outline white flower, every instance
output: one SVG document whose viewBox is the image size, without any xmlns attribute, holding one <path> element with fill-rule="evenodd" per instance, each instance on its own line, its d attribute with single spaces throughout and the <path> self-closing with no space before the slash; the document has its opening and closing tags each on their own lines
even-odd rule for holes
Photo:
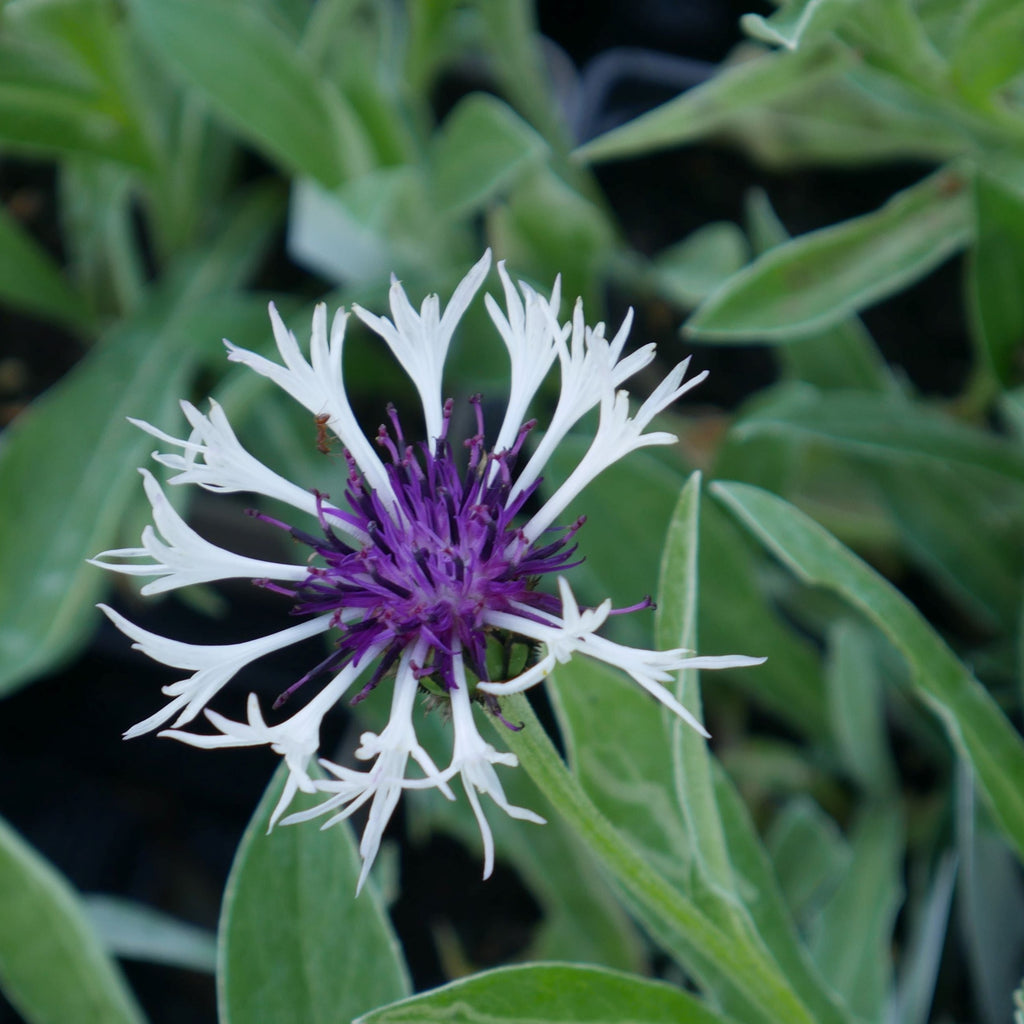
<svg viewBox="0 0 1024 1024">
<path fill-rule="evenodd" d="M 510 355 L 510 397 L 494 445 L 486 446 L 482 403 L 474 398 L 478 430 L 463 444 L 449 436 L 453 404 L 442 400 L 442 373 L 452 334 L 490 269 L 488 252 L 459 285 L 443 313 L 437 296 L 428 296 L 417 314 L 397 281 L 391 282 L 391 320 L 357 309 L 356 314 L 381 337 L 412 379 L 421 400 L 427 441 L 411 446 L 392 407 L 372 446 L 355 419 L 341 375 L 346 313 L 338 311 L 328 332 L 326 307 L 315 310 L 308 359 L 271 306 L 271 321 L 281 363 L 228 343 L 228 356 L 275 382 L 337 436 L 347 453 L 335 503 L 274 473 L 242 447 L 217 403 L 205 414 L 182 402 L 191 431 L 184 440 L 133 420 L 175 451 L 154 453 L 155 460 L 173 471 L 170 485 L 195 485 L 214 493 L 246 492 L 283 501 L 305 520 L 300 526 L 251 512 L 269 528 L 285 528 L 305 552 L 292 564 L 252 559 L 209 543 L 183 521 L 151 474 L 142 470 L 155 525 L 144 530 L 140 547 L 102 552 L 92 563 L 124 575 L 152 577 L 143 594 L 244 577 L 281 596 L 298 624 L 240 644 L 192 645 L 149 633 L 105 606 L 108 617 L 151 658 L 192 673 L 163 689 L 170 702 L 125 734 L 133 737 L 172 722 L 161 734 L 201 748 L 267 745 L 285 759 L 290 776 L 270 821 L 289 824 L 320 818 L 326 828 L 369 806 L 361 844 L 361 887 L 404 790 L 431 788 L 454 800 L 450 782 L 458 776 L 481 830 L 486 876 L 493 870 L 494 844 L 480 794 L 513 818 L 541 823 L 535 812 L 509 804 L 496 769 L 517 767 L 516 757 L 487 743 L 478 733 L 472 703 L 498 714 L 498 698 L 536 685 L 557 665 L 580 653 L 616 667 L 700 733 L 707 732 L 666 687 L 683 668 L 737 668 L 761 661 L 743 656 L 695 657 L 683 650 L 657 651 L 627 647 L 599 636 L 612 603 L 581 609 L 562 573 L 575 563 L 575 537 L 583 522 L 555 525 L 574 498 L 606 467 L 638 448 L 676 442 L 671 433 L 647 430 L 654 418 L 704 378 L 685 379 L 689 360 L 680 363 L 632 414 L 624 382 L 655 358 L 653 344 L 623 356 L 632 314 L 609 341 L 602 325 L 587 327 L 579 301 L 569 323 L 559 323 L 560 281 L 547 299 L 521 282 L 518 291 L 500 263 L 505 309 L 487 295 L 487 310 Z M 330 634 L 333 647 L 278 698 L 269 723 L 255 695 L 249 695 L 245 722 L 235 722 L 207 707 L 223 686 L 253 660 L 320 634 Z M 311 774 L 324 715 L 365 675 L 356 702 L 386 681 L 391 690 L 391 715 L 381 733 L 364 732 L 353 767 L 319 759 L 329 777 Z M 593 442 L 570 477 L 522 524 L 524 505 L 535 498 L 548 456 L 585 414 L 597 406 L 600 415 Z M 449 764 L 440 769 L 416 737 L 414 698 L 424 688 L 450 703 L 453 738 Z M 490 638 L 524 637 L 544 649 L 540 661 L 512 680 L 491 680 L 487 672 L 487 648 Z M 557 360 L 562 389 L 547 430 L 523 469 L 518 466 L 532 422 L 525 419 L 538 390 Z M 323 797 L 315 807 L 282 817 L 299 790 Z M 316 690 L 311 699 L 290 715 L 279 710 L 295 690 Z M 202 710 L 213 732 L 187 731 Z M 537 584 L 557 576 L 559 597 Z"/>
</svg>

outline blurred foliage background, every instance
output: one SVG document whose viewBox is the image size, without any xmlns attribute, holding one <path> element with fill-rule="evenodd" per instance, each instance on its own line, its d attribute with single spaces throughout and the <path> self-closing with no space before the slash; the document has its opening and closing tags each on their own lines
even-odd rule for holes
<svg viewBox="0 0 1024 1024">
<path fill-rule="evenodd" d="M 1024 969 L 1024 759 L 1020 752 L 1024 512 L 1024 6 L 1015 0 L 792 0 L 783 6 L 717 3 L 531 4 L 517 0 L 9 0 L 0 9 L 0 628 L 4 813 L 79 886 L 108 893 L 83 903 L 13 831 L 0 836 L 0 985 L 28 1021 L 143 1019 L 108 952 L 170 966 L 129 968 L 151 1021 L 213 1020 L 212 935 L 164 916 L 165 911 L 211 929 L 233 848 L 270 772 L 263 755 L 143 752 L 117 735 L 151 710 L 160 676 L 99 627 L 93 605 L 112 585 L 84 557 L 135 541 L 149 512 L 136 474 L 153 444 L 125 416 L 180 432 L 179 398 L 216 398 L 257 453 L 311 486 L 337 469 L 315 449 L 316 425 L 224 359 L 221 337 L 269 351 L 266 303 L 272 297 L 301 339 L 315 301 L 383 308 L 392 271 L 413 296 L 449 291 L 486 245 L 534 286 L 585 298 L 590 323 L 638 307 L 634 344 L 658 340 L 664 364 L 689 351 L 713 376 L 671 423 L 680 449 L 635 457 L 589 489 L 581 593 L 627 605 L 653 588 L 688 472 L 762 488 L 712 487 L 699 516 L 699 649 L 768 655 L 764 668 L 715 681 L 702 698 L 714 738 L 716 791 L 727 844 L 744 842 L 777 890 L 780 930 L 845 1021 L 1006 1021 Z M 418 989 L 512 959 L 549 958 L 692 979 L 690 955 L 626 914 L 577 837 L 555 818 L 542 835 L 496 821 L 502 876 L 480 889 L 475 861 L 449 836 L 475 843 L 462 809 L 423 802 L 406 813 L 403 846 L 380 877 Z M 616 718 L 624 697 L 590 673 L 574 691 L 608 695 L 608 717 L 572 698 L 575 666 L 552 685 L 552 712 L 586 791 L 639 845 L 670 864 L 676 839 L 647 835 L 645 787 L 667 771 L 652 760 L 650 708 Z M 143 611 L 127 588 L 115 596 L 151 629 L 244 639 L 269 611 L 257 596 L 224 591 Z M 478 303 L 446 378 L 450 394 L 504 398 L 504 353 L 489 342 Z M 410 391 L 379 349 L 354 335 L 345 373 L 366 426 Z M 58 985 L 38 971 L 69 933 L 85 959 Z M 408 990 L 398 969 L 394 986 L 372 995 L 348 981 L 341 1021 Z M 221 955 L 242 959 L 261 924 L 222 926 Z M 239 1004 L 221 981 L 220 1019 L 282 1021 Z M 240 529 L 199 495 L 190 512 L 213 533 Z M 615 797 L 585 758 L 620 766 L 631 788 Z M 697 968 L 710 1004 L 747 1020 L 739 1004 Z M 239 690 L 276 691 L 287 667 L 274 665 Z M 812 521 L 883 574 L 869 580 Z M 653 622 L 633 615 L 628 640 L 652 643 Z M 85 977 L 101 1016 L 78 1017 Z M 748 905 L 760 941 L 786 945 Z M 360 728 L 339 717 L 332 742 L 347 744 Z M 567 443 L 552 468 L 567 473 L 578 453 Z M 512 801 L 540 806 L 524 777 Z"/>
</svg>

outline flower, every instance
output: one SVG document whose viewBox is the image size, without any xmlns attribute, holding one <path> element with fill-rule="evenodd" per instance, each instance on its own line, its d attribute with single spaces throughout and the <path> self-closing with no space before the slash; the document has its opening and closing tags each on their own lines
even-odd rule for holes
<svg viewBox="0 0 1024 1024">
<path fill-rule="evenodd" d="M 511 361 L 509 400 L 493 446 L 487 446 L 481 398 L 471 398 L 476 431 L 460 445 L 451 435 L 453 402 L 442 398 L 443 366 L 454 331 L 491 267 L 489 251 L 459 284 L 443 313 L 437 296 L 429 296 L 417 313 L 397 280 L 391 279 L 391 320 L 355 306 L 355 314 L 383 339 L 415 384 L 422 406 L 427 440 L 410 444 L 393 406 L 371 445 L 352 413 L 342 375 L 342 351 L 348 314 L 339 310 L 329 328 L 324 304 L 315 309 L 308 359 L 271 304 L 270 313 L 280 363 L 226 342 L 229 357 L 271 380 L 314 415 L 322 440 L 328 429 L 341 441 L 347 465 L 342 502 L 287 481 L 243 449 L 220 406 L 211 401 L 208 414 L 183 401 L 190 434 L 178 439 L 142 421 L 131 421 L 173 450 L 153 453 L 156 461 L 174 472 L 168 484 L 194 484 L 212 492 L 245 492 L 287 503 L 308 521 L 301 527 L 249 510 L 265 526 L 286 531 L 308 556 L 295 564 L 264 561 L 227 551 L 203 539 L 177 514 L 153 474 L 141 469 L 155 524 L 143 531 L 141 546 L 102 552 L 91 563 L 121 574 L 152 577 L 143 595 L 230 578 L 245 578 L 285 599 L 299 623 L 245 643 L 192 645 L 149 633 L 102 604 L 105 613 L 146 655 L 192 674 L 164 688 L 169 703 L 125 734 L 129 738 L 153 731 L 202 748 L 268 745 L 285 759 L 290 775 L 270 825 L 323 818 L 325 828 L 369 804 L 362 840 L 362 886 L 402 792 L 433 787 L 454 800 L 450 783 L 458 777 L 482 831 L 486 877 L 493 867 L 493 842 L 479 796 L 483 793 L 510 816 L 542 823 L 532 811 L 509 804 L 494 766 L 516 767 L 516 757 L 483 741 L 474 719 L 474 703 L 501 718 L 499 697 L 536 685 L 558 664 L 580 653 L 622 669 L 646 691 L 704 735 L 708 733 L 665 686 L 683 668 L 730 668 L 762 662 L 745 656 L 692 657 L 684 650 L 654 651 L 623 646 L 597 635 L 612 610 L 610 601 L 581 610 L 564 575 L 576 563 L 576 536 L 584 520 L 556 526 L 570 503 L 603 469 L 638 448 L 675 442 L 673 434 L 645 430 L 656 416 L 704 379 L 705 373 L 686 379 L 689 359 L 677 365 L 633 414 L 623 383 L 655 358 L 653 344 L 622 357 L 632 315 L 610 340 L 602 324 L 588 328 L 578 300 L 570 323 L 559 322 L 560 282 L 546 298 L 521 281 L 517 290 L 501 262 L 504 309 L 489 294 L 484 302 Z M 223 687 L 255 658 L 323 633 L 334 641 L 327 655 L 277 698 L 275 711 L 315 679 L 327 681 L 296 713 L 268 725 L 255 694 L 249 697 L 246 722 L 235 722 L 206 707 Z M 364 732 L 356 756 L 366 770 L 320 761 L 329 777 L 311 776 L 323 715 L 366 676 L 351 702 L 363 700 L 393 673 L 390 718 L 381 733 Z M 545 462 L 569 431 L 596 406 L 599 419 L 592 443 L 569 477 L 545 502 L 537 495 Z M 454 737 L 450 764 L 440 769 L 418 741 L 414 723 L 415 697 L 425 690 L 449 706 Z M 526 458 L 530 404 L 556 360 L 560 369 L 561 392 L 545 436 Z M 514 639 L 538 650 L 538 660 L 511 679 L 490 678 L 488 645 Z M 322 803 L 282 818 L 297 790 L 323 795 Z M 214 733 L 186 730 L 202 711 Z M 539 583 L 556 578 L 558 597 Z"/>
</svg>

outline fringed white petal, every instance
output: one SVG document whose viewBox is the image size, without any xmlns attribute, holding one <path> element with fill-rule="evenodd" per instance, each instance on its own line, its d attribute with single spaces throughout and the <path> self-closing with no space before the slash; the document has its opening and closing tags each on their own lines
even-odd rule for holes
<svg viewBox="0 0 1024 1024">
<path fill-rule="evenodd" d="M 176 715 L 174 726 L 180 726 L 190 722 L 237 672 L 258 658 L 324 632 L 331 627 L 331 616 L 324 615 L 273 634 L 242 643 L 226 645 L 196 645 L 173 640 L 145 630 L 102 603 L 100 608 L 118 629 L 134 641 L 133 648 L 168 666 L 193 670 L 191 677 L 163 687 L 162 693 L 174 699 L 160 711 L 129 729 L 124 735 L 127 740 L 158 728 Z"/>
<path fill-rule="evenodd" d="M 491 253 L 489 248 L 458 285 L 442 316 L 438 295 L 430 295 L 423 301 L 419 314 L 412 306 L 400 282 L 392 276 L 390 303 L 393 320 L 373 314 L 357 305 L 353 307 L 356 314 L 385 341 L 417 389 L 423 406 L 427 438 L 431 442 L 440 436 L 443 428 L 442 379 L 444 363 L 455 328 L 481 285 L 490 267 Z"/>
<path fill-rule="evenodd" d="M 557 339 L 561 376 L 561 390 L 555 412 L 540 442 L 518 478 L 512 492 L 513 497 L 532 484 L 541 473 L 552 453 L 578 421 L 607 395 L 614 395 L 616 388 L 654 359 L 655 345 L 647 345 L 623 359 L 619 359 L 633 320 L 633 310 L 629 310 L 619 330 L 610 342 L 604 336 L 605 327 L 602 322 L 591 328 L 585 324 L 582 301 L 577 299 L 571 323 L 571 339 L 565 339 L 570 324 L 565 325 Z"/>
<path fill-rule="evenodd" d="M 102 552 L 88 562 L 101 568 L 127 575 L 160 577 L 140 588 L 143 595 L 159 593 L 189 585 L 236 578 L 269 579 L 284 581 L 303 581 L 308 574 L 308 567 L 260 560 L 230 552 L 207 541 L 190 528 L 175 510 L 150 472 L 142 468 L 145 490 L 152 506 L 154 522 L 161 536 L 149 526 L 144 528 L 140 548 L 123 548 Z M 149 558 L 149 562 L 135 564 L 108 560 L 123 558 Z"/>
<path fill-rule="evenodd" d="M 689 669 L 717 669 L 747 667 L 763 663 L 765 659 L 738 655 L 716 656 L 688 656 L 692 653 L 682 649 L 659 651 L 631 647 L 615 643 L 595 634 L 610 613 L 610 601 L 606 601 L 597 609 L 581 611 L 566 580 L 560 576 L 558 583 L 563 604 L 563 614 L 560 622 L 553 616 L 546 616 L 552 623 L 547 625 L 526 617 L 509 613 L 490 613 L 486 619 L 491 625 L 530 637 L 544 644 L 546 653 L 537 664 L 518 676 L 506 681 L 478 683 L 479 690 L 499 696 L 520 692 L 542 681 L 558 663 L 565 663 L 577 652 L 604 662 L 625 672 L 643 688 L 684 721 L 705 737 L 709 735 L 701 722 L 681 704 L 663 684 L 674 681 L 678 672 Z"/>
<path fill-rule="evenodd" d="M 531 810 L 510 804 L 494 768 L 497 764 L 518 767 L 518 759 L 510 752 L 499 752 L 481 737 L 475 723 L 461 651 L 456 653 L 452 662 L 457 686 L 450 694 L 453 726 L 455 734 L 452 762 L 444 774 L 449 777 L 459 775 L 479 827 L 484 851 L 484 879 L 492 874 L 494 862 L 494 846 L 492 833 L 479 801 L 478 792 L 490 796 L 497 806 L 511 817 L 540 824 L 546 824 L 544 819 Z"/>
<path fill-rule="evenodd" d="M 206 749 L 267 745 L 286 761 L 289 769 L 289 776 L 281 796 L 270 818 L 268 830 L 272 829 L 288 806 L 297 791 L 312 793 L 316 791 L 316 782 L 308 775 L 308 765 L 318 750 L 321 724 L 324 716 L 336 703 L 362 671 L 362 667 L 349 664 L 340 672 L 306 705 L 292 716 L 275 726 L 268 726 L 263 718 L 256 694 L 250 694 L 247 701 L 247 722 L 236 722 L 208 709 L 205 714 L 212 725 L 219 730 L 219 734 L 199 734 L 173 729 L 161 731 L 160 736 L 176 739 L 189 745 Z"/>
<path fill-rule="evenodd" d="M 611 465 L 631 452 L 647 446 L 669 444 L 677 441 L 676 435 L 665 432 L 642 433 L 652 419 L 706 377 L 707 370 L 687 381 L 683 381 L 689 362 L 689 357 L 674 368 L 633 416 L 629 416 L 629 396 L 627 391 L 606 389 L 601 396 L 599 425 L 592 442 L 582 460 L 555 493 L 524 527 L 524 535 L 533 542 L 547 529 L 590 482 Z"/>
<path fill-rule="evenodd" d="M 189 402 L 183 400 L 180 405 L 192 429 L 188 439 L 176 438 L 141 420 L 128 418 L 134 425 L 170 445 L 182 449 L 182 454 L 154 452 L 153 459 L 177 473 L 167 481 L 172 484 L 192 483 L 214 492 L 248 492 L 280 500 L 311 515 L 316 516 L 316 499 L 311 492 L 297 486 L 271 470 L 244 449 L 235 435 L 221 406 L 211 398 L 209 415 L 204 414 Z"/>
<path fill-rule="evenodd" d="M 549 299 L 545 299 L 523 282 L 519 282 L 522 298 L 517 293 L 505 268 L 503 260 L 497 266 L 505 293 L 507 316 L 490 295 L 485 296 L 486 307 L 509 352 L 511 372 L 509 397 L 503 422 L 493 445 L 493 451 L 502 452 L 512 446 L 525 419 L 530 403 L 546 376 L 569 332 L 569 325 L 559 329 L 557 319 L 561 302 L 561 280 L 557 277 Z"/>
<path fill-rule="evenodd" d="M 316 818 L 337 811 L 321 827 L 327 828 L 347 818 L 367 802 L 371 801 L 369 815 L 360 844 L 363 865 L 356 891 L 361 889 L 378 852 L 383 834 L 404 789 L 412 788 L 437 787 L 449 800 L 455 797 L 444 777 L 426 751 L 418 742 L 412 720 L 413 703 L 419 686 L 412 666 L 420 662 L 427 650 L 423 642 L 403 652 L 395 680 L 391 711 L 388 723 L 380 735 L 370 732 L 363 733 L 356 755 L 360 760 L 373 761 L 372 767 L 366 772 L 356 771 L 322 760 L 323 767 L 336 777 L 332 780 L 317 780 L 317 790 L 332 795 L 314 808 L 288 816 L 283 823 L 292 824 Z M 406 779 L 410 757 L 424 773 L 424 778 Z"/>
<path fill-rule="evenodd" d="M 342 373 L 342 353 L 347 314 L 340 309 L 335 316 L 328 336 L 326 306 L 322 302 L 315 307 L 310 345 L 312 362 L 307 362 L 293 333 L 288 331 L 272 302 L 269 308 L 277 348 L 284 362 L 283 366 L 226 341 L 229 359 L 246 365 L 275 383 L 316 416 L 328 416 L 327 425 L 353 457 L 369 484 L 388 503 L 393 503 L 394 496 L 383 465 L 355 418 L 346 393 Z"/>
</svg>

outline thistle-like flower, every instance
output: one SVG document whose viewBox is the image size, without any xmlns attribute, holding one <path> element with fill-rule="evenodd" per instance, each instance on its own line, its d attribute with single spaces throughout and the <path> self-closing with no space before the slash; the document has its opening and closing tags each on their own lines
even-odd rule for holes
<svg viewBox="0 0 1024 1024">
<path fill-rule="evenodd" d="M 450 784 L 458 776 L 482 831 L 486 878 L 493 866 L 493 841 L 478 795 L 484 793 L 512 817 L 543 823 L 534 812 L 509 804 L 494 765 L 516 766 L 515 755 L 497 750 L 477 733 L 473 704 L 501 718 L 499 697 L 537 684 L 557 665 L 580 653 L 615 666 L 705 736 L 706 731 L 665 686 L 681 668 L 731 668 L 761 663 L 747 656 L 691 657 L 685 650 L 653 651 L 622 646 L 598 635 L 612 603 L 581 610 L 563 574 L 577 563 L 575 539 L 584 519 L 557 526 L 569 504 L 602 470 L 636 449 L 675 442 L 668 432 L 643 432 L 654 418 L 706 376 L 685 377 L 689 361 L 680 362 L 632 415 L 623 383 L 655 358 L 653 344 L 622 357 L 631 318 L 608 340 L 603 324 L 587 328 L 579 300 L 569 323 L 559 322 L 560 283 L 546 299 L 521 281 L 518 291 L 500 262 L 505 310 L 488 294 L 485 306 L 511 357 L 510 395 L 495 441 L 488 446 L 480 398 L 472 398 L 476 432 L 460 444 L 451 436 L 452 402 L 442 399 L 442 371 L 453 332 L 491 267 L 489 251 L 466 275 L 442 313 L 437 296 L 429 296 L 417 313 L 397 280 L 391 281 L 391 321 L 355 306 L 356 315 L 383 339 L 413 381 L 422 402 L 426 441 L 412 445 L 393 406 L 371 445 L 353 415 L 342 378 L 342 349 L 348 313 L 338 310 L 329 329 L 325 305 L 315 308 L 308 360 L 271 305 L 270 314 L 281 364 L 227 342 L 228 357 L 270 379 L 314 415 L 323 443 L 328 429 L 341 442 L 347 463 L 342 500 L 292 484 L 243 449 L 221 408 L 212 400 L 208 414 L 181 402 L 192 432 L 181 440 L 141 421 L 131 421 L 173 449 L 153 458 L 174 472 L 169 484 L 194 484 L 213 492 L 245 492 L 284 501 L 306 519 L 302 527 L 250 511 L 262 523 L 288 532 L 305 555 L 296 564 L 261 561 L 219 548 L 197 535 L 176 512 L 151 472 L 141 469 L 155 524 L 142 532 L 141 547 L 104 551 L 92 563 L 122 574 L 154 577 L 141 588 L 144 595 L 220 580 L 244 577 L 282 597 L 297 623 L 249 642 L 208 646 L 183 643 L 145 631 L 104 605 L 105 614 L 149 657 L 192 674 L 164 688 L 169 703 L 125 734 L 134 737 L 171 723 L 160 734 L 205 748 L 267 744 L 286 760 L 290 777 L 270 823 L 280 820 L 297 790 L 323 795 L 322 803 L 283 819 L 285 824 L 325 816 L 324 828 L 369 805 L 361 846 L 363 883 L 403 790 L 433 787 L 454 800 Z M 277 698 L 276 710 L 297 690 L 321 687 L 295 714 L 268 725 L 255 695 L 250 695 L 246 722 L 232 721 L 206 707 L 237 672 L 257 658 L 320 634 L 330 637 L 329 653 Z M 391 692 L 390 718 L 381 733 L 364 732 L 355 758 L 368 764 L 362 771 L 321 759 L 328 778 L 311 776 L 323 716 L 362 679 L 352 703 L 365 698 L 387 678 Z M 537 498 L 542 470 L 551 453 L 582 417 L 596 406 L 599 420 L 592 443 L 569 477 L 545 502 Z M 417 740 L 413 706 L 421 690 L 450 705 L 453 738 L 451 762 L 440 768 Z M 556 360 L 560 366 L 561 394 L 543 439 L 529 452 L 527 408 Z M 538 651 L 538 660 L 512 679 L 490 678 L 487 644 L 517 640 Z M 215 732 L 184 730 L 202 711 Z"/>
</svg>

